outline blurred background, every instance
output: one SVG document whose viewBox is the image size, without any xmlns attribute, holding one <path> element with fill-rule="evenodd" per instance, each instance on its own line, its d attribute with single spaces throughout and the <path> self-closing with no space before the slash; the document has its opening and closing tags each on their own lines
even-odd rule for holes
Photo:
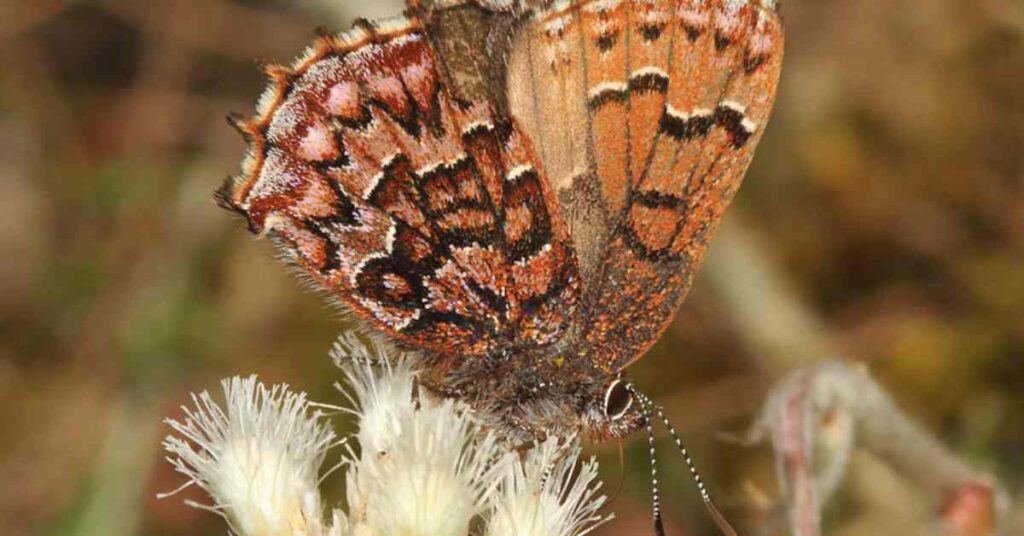
<svg viewBox="0 0 1024 536">
<path fill-rule="evenodd" d="M 346 324 L 319 296 L 306 290 L 276 260 L 270 242 L 252 239 L 239 219 L 213 205 L 211 194 L 225 176 L 236 173 L 245 144 L 223 120 L 228 110 L 249 113 L 264 84 L 256 60 L 288 62 L 305 47 L 317 25 L 345 30 L 353 17 L 397 14 L 400 2 L 340 0 L 5 0 L 0 6 L 0 435 L 0 535 L 224 535 L 217 516 L 181 504 L 203 496 L 189 491 L 166 501 L 154 496 L 183 482 L 164 461 L 159 442 L 190 391 L 217 389 L 220 377 L 256 372 L 267 382 L 286 382 L 324 402 L 340 402 L 327 350 Z M 752 534 L 784 534 L 771 450 L 722 442 L 719 432 L 741 433 L 752 423 L 772 383 L 796 367 L 839 356 L 863 362 L 906 412 L 977 470 L 997 476 L 1011 493 L 1024 486 L 1024 7 L 1020 0 L 787 0 L 783 8 L 788 29 L 786 61 L 775 116 L 705 270 L 665 338 L 630 371 L 637 384 L 662 404 L 687 440 L 726 512 Z M 856 454 L 850 476 L 826 511 L 828 534 L 942 534 L 913 484 L 868 454 Z M 626 442 L 623 465 L 615 445 L 596 445 L 608 489 L 623 488 L 611 506 L 619 518 L 599 534 L 650 534 L 646 442 L 639 435 Z M 660 455 L 669 535 L 715 534 L 681 462 L 666 441 Z M 1021 520 L 1024 505 L 1009 508 Z"/>
</svg>

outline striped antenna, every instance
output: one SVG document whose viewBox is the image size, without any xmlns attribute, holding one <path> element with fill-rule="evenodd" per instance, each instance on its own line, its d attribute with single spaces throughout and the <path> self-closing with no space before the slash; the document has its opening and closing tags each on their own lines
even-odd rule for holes
<svg viewBox="0 0 1024 536">
<path fill-rule="evenodd" d="M 651 417 L 648 406 L 643 405 L 644 411 L 644 426 L 647 432 L 649 448 L 649 456 L 651 472 L 652 512 L 656 536 L 665 536 L 661 513 L 660 500 L 660 489 L 657 470 L 655 440 Z"/>
<path fill-rule="evenodd" d="M 655 450 L 654 437 L 651 417 L 657 416 L 669 432 L 692 476 L 706 508 L 719 530 L 726 536 L 738 536 L 736 531 L 725 518 L 711 497 L 693 460 L 674 427 L 665 415 L 663 409 L 655 404 L 645 395 L 639 392 L 631 384 L 627 386 L 629 392 L 640 402 L 645 418 L 644 426 L 648 434 L 648 441 L 650 449 L 652 487 L 655 528 L 657 536 L 664 536 L 660 510 L 660 504 L 659 487 L 655 462 Z"/>
</svg>

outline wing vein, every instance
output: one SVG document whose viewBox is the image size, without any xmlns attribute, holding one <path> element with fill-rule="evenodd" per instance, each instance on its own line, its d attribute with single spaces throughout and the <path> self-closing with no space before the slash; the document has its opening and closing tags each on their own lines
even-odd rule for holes
<svg viewBox="0 0 1024 536">
<path fill-rule="evenodd" d="M 588 91 L 591 86 L 589 62 L 587 56 L 587 47 L 585 27 L 583 16 L 582 3 L 577 10 L 579 21 L 577 25 L 579 32 L 579 43 L 581 63 L 583 73 L 580 91 L 580 96 L 586 102 Z M 583 106 L 586 116 L 586 138 L 585 142 L 587 154 L 586 153 L 587 173 L 593 173 L 596 169 L 596 149 L 594 144 L 593 121 L 593 112 L 589 106 L 585 105 Z"/>
<path fill-rule="evenodd" d="M 526 35 L 526 44 L 527 52 L 526 54 L 530 79 L 530 94 L 533 110 L 534 129 L 539 138 L 535 144 L 541 153 L 540 158 L 541 162 L 549 162 L 545 140 L 545 133 L 541 121 L 541 114 L 534 60 L 533 27 L 527 27 L 524 31 Z"/>
</svg>

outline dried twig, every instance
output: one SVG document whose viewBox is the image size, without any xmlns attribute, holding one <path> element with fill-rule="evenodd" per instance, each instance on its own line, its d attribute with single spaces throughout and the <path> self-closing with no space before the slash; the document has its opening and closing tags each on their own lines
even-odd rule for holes
<svg viewBox="0 0 1024 536">
<path fill-rule="evenodd" d="M 995 479 L 975 472 L 901 412 L 884 390 L 861 368 L 843 360 L 818 364 L 823 357 L 842 354 L 828 328 L 797 296 L 778 269 L 734 216 L 723 225 L 709 259 L 709 278 L 725 304 L 729 308 L 747 344 L 763 358 L 764 368 L 770 377 L 795 368 L 773 388 L 751 439 L 771 437 L 776 456 L 777 469 L 794 536 L 815 536 L 821 534 L 821 511 L 844 479 L 854 447 L 862 447 L 878 456 L 923 489 L 931 500 L 936 517 L 944 523 L 948 534 L 977 536 L 995 534 L 1004 515 L 1006 498 Z"/>
<path fill-rule="evenodd" d="M 936 512 L 950 534 L 981 535 L 995 534 L 1005 509 L 1005 495 L 993 478 L 977 473 L 902 413 L 892 400 L 863 368 L 843 361 L 830 362 L 798 370 L 779 383 L 769 396 L 760 421 L 754 429 L 752 439 L 757 440 L 770 436 L 777 456 L 777 467 L 794 536 L 815 536 L 821 534 L 821 510 L 844 478 L 853 447 L 862 447 L 888 462 L 897 470 L 922 488 L 934 502 Z"/>
</svg>

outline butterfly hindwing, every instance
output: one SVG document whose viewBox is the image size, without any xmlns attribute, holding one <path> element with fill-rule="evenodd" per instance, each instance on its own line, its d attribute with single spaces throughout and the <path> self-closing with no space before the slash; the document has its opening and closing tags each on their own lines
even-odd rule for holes
<svg viewBox="0 0 1024 536">
<path fill-rule="evenodd" d="M 275 237 L 291 260 L 346 307 L 386 335 L 407 346 L 448 356 L 450 347 L 467 357 L 492 353 L 504 347 L 542 346 L 562 338 L 574 315 L 578 298 L 576 262 L 570 240 L 537 157 L 516 123 L 486 99 L 473 101 L 454 94 L 420 20 L 400 18 L 378 23 L 363 22 L 350 34 L 320 38 L 292 68 L 269 68 L 272 80 L 254 118 L 236 122 L 251 142 L 242 175 L 228 181 L 219 194 L 220 204 L 244 214 L 254 232 Z"/>
<path fill-rule="evenodd" d="M 536 13 L 516 41 L 510 61 L 509 100 L 513 116 L 520 118 L 528 135 L 533 138 L 556 189 L 580 259 L 583 295 L 576 343 L 598 367 L 614 373 L 640 356 L 661 335 L 686 293 L 704 257 L 705 248 L 742 179 L 766 123 L 773 102 L 781 64 L 783 33 L 773 0 L 590 0 L 558 3 Z"/>
</svg>

